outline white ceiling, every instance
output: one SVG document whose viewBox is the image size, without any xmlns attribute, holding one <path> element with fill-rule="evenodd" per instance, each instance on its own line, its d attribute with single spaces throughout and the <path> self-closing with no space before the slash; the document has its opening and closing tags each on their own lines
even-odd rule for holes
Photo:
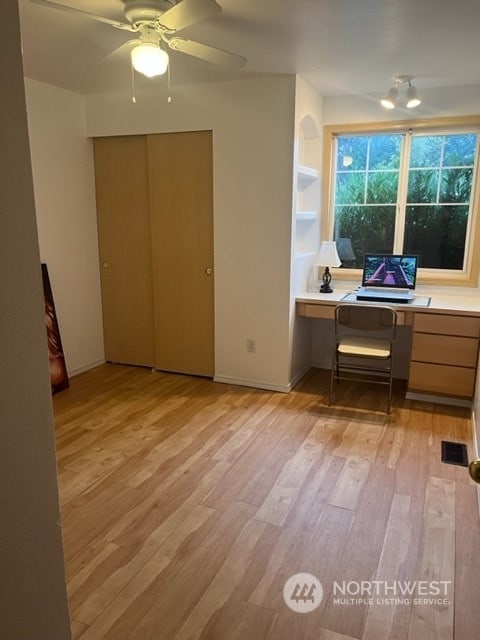
<svg viewBox="0 0 480 640">
<path fill-rule="evenodd" d="M 480 84 L 480 0 L 217 0 L 224 10 L 214 18 L 179 32 L 182 36 L 237 53 L 248 58 L 247 66 L 234 75 L 257 73 L 301 73 L 323 96 L 378 93 L 386 91 L 394 75 L 407 74 L 415 75 L 417 88 Z M 111 51 L 133 36 L 129 33 L 82 17 L 36 5 L 27 0 L 19 0 L 25 69 L 26 76 L 84 94 L 128 90 L 132 81 L 128 53 L 105 59 Z M 222 80 L 229 77 L 227 71 L 177 52 L 171 52 L 172 82 L 179 83 Z M 65 4 L 123 22 L 123 0 L 62 0 Z M 166 82 L 162 78 L 138 82 Z"/>
</svg>

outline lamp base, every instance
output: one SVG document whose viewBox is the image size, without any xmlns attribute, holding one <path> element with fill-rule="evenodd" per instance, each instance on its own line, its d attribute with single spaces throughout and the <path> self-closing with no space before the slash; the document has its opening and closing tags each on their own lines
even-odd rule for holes
<svg viewBox="0 0 480 640">
<path fill-rule="evenodd" d="M 330 271 L 328 266 L 326 266 L 322 278 L 323 283 L 320 288 L 320 292 L 323 293 L 332 293 L 333 291 L 330 286 L 331 278 L 332 280 L 331 276 Z"/>
</svg>

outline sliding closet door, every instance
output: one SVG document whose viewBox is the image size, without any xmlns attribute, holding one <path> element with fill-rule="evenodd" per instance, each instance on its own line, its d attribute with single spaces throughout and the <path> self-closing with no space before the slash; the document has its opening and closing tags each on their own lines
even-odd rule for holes
<svg viewBox="0 0 480 640">
<path fill-rule="evenodd" d="M 101 280 L 104 328 L 105 352 L 107 361 L 150 366 L 154 365 L 154 344 L 152 272 L 146 136 L 120 136 L 94 139 L 94 149 Z"/>
<path fill-rule="evenodd" d="M 208 376 L 212 376 L 214 371 L 213 203 L 212 133 L 208 131 L 148 135 L 148 157 L 153 270 L 155 333 L 155 367 L 159 369 Z"/>
</svg>

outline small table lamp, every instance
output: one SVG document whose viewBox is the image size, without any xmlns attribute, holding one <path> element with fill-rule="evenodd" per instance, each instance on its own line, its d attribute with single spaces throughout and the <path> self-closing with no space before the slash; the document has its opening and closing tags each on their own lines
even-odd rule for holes
<svg viewBox="0 0 480 640">
<path fill-rule="evenodd" d="M 335 241 L 325 241 L 321 243 L 320 251 L 314 264 L 317 266 L 325 266 L 325 270 L 322 277 L 323 283 L 320 289 L 320 293 L 330 293 L 333 291 L 330 287 L 331 277 L 329 266 L 336 267 L 341 266 L 341 261 L 338 255 Z"/>
</svg>

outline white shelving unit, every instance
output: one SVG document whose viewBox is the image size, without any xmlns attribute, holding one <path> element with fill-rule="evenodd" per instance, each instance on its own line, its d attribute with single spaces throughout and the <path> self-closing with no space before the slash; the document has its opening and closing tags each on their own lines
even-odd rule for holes
<svg viewBox="0 0 480 640">
<path fill-rule="evenodd" d="M 300 184 L 302 183 L 307 185 L 317 180 L 318 180 L 319 174 L 318 170 L 308 166 L 297 164 L 297 180 Z"/>
<path fill-rule="evenodd" d="M 295 213 L 296 225 L 296 235 L 295 252 L 298 257 L 310 256 L 318 250 L 319 226 L 319 202 L 320 198 L 319 179 L 319 174 L 318 170 L 310 166 L 303 164 L 297 164 L 296 171 L 296 209 Z"/>
<path fill-rule="evenodd" d="M 298 123 L 295 138 L 294 161 L 292 227 L 292 286 L 297 295 L 310 289 L 313 276 L 313 264 L 318 253 L 320 245 L 320 238 L 321 168 L 322 150 L 320 128 L 313 116 L 305 114 Z"/>
<path fill-rule="evenodd" d="M 318 212 L 312 211 L 297 211 L 296 213 L 296 217 L 297 221 L 308 221 L 317 220 L 319 216 Z"/>
</svg>

